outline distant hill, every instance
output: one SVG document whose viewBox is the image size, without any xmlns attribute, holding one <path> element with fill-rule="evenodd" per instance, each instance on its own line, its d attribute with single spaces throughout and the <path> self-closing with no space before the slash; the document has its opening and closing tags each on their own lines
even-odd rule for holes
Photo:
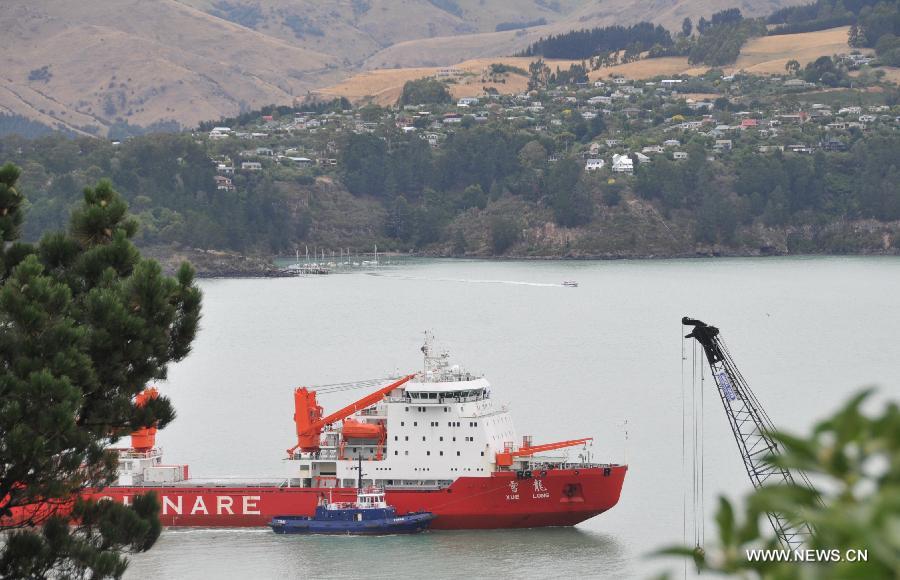
<svg viewBox="0 0 900 580">
<path fill-rule="evenodd" d="M 0 113 L 75 132 L 119 136 L 144 127 L 192 126 L 200 121 L 231 115 L 269 103 L 288 103 L 315 88 L 331 85 L 361 69 L 449 65 L 469 58 L 511 55 L 541 36 L 583 27 L 650 20 L 676 29 L 685 16 L 697 17 L 736 5 L 748 16 L 765 14 L 798 0 L 658 0 L 636 3 L 624 0 L 348 0 L 339 2 L 300 0 L 88 0 L 82 2 L 6 0 L 0 10 L 0 47 L 5 59 L 0 75 Z M 540 21 L 548 24 L 520 28 Z"/>
<path fill-rule="evenodd" d="M 740 71 L 760 74 L 783 73 L 788 60 L 795 59 L 805 64 L 818 58 L 852 50 L 847 43 L 849 26 L 807 33 L 761 37 L 753 39 L 744 46 L 736 63 L 722 68 L 729 73 Z M 410 67 L 406 68 L 388 68 L 361 72 L 336 84 L 317 90 L 318 94 L 330 97 L 343 96 L 354 102 L 370 101 L 382 105 L 395 104 L 406 81 L 433 75 L 439 70 L 435 67 Z M 531 59 L 523 57 L 492 57 L 468 60 L 457 64 L 453 68 L 468 74 L 449 87 L 454 98 L 480 95 L 485 86 L 492 87 L 502 93 L 517 93 L 525 89 L 527 78 L 519 74 L 508 74 L 501 83 L 485 82 L 481 73 L 493 63 L 500 63 L 526 70 Z M 625 64 L 599 69 L 590 73 L 591 80 L 607 79 L 612 76 L 622 76 L 632 79 L 646 79 L 662 75 L 701 74 L 710 67 L 690 65 L 686 57 L 666 57 L 640 60 Z M 545 59 L 550 67 L 566 69 L 577 61 Z M 890 76 L 896 69 L 883 67 Z"/>
</svg>

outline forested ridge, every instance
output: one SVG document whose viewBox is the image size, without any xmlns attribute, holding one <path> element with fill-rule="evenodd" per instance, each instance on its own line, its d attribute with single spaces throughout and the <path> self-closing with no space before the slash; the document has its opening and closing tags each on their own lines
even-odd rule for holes
<svg viewBox="0 0 900 580">
<path fill-rule="evenodd" d="M 172 244 L 264 254 L 291 253 L 299 246 L 322 241 L 315 232 L 327 231 L 352 210 L 323 209 L 329 196 L 345 190 L 341 203 L 365 203 L 367 226 L 354 226 L 334 240 L 343 245 L 379 242 L 386 248 L 456 254 L 517 252 L 563 254 L 573 249 L 528 247 L 522 230 L 548 222 L 575 232 L 592 230 L 598 223 L 628 215 L 636 207 L 655 208 L 661 218 L 681 232 L 668 251 L 679 254 L 698 244 L 715 244 L 738 253 L 757 243 L 747 233 L 755 227 L 784 231 L 866 219 L 889 223 L 900 218 L 900 136 L 891 131 L 855 135 L 845 151 L 817 151 L 813 156 L 785 152 L 763 153 L 750 146 L 738 146 L 726 155 L 710 160 L 701 137 L 686 143 L 687 161 L 675 161 L 664 156 L 637 166 L 635 177 L 588 173 L 574 151 L 604 130 L 604 125 L 574 120 L 563 140 L 496 123 L 464 126 L 447 137 L 438 150 L 423 145 L 422 137 L 383 126 L 375 133 L 349 134 L 342 138 L 336 171 L 298 170 L 273 164 L 258 173 L 235 174 L 236 191 L 216 190 L 210 145 L 187 134 L 142 136 L 118 145 L 95 139 L 54 136 L 31 140 L 8 138 L 0 141 L 0 157 L 22 167 L 21 189 L 28 198 L 25 238 L 33 240 L 65 223 L 83 187 L 107 175 L 126 198 L 141 226 L 135 241 L 144 245 Z M 857 241 L 829 239 L 794 244 L 794 251 L 864 251 Z M 605 234 L 619 244 L 611 251 L 641 255 L 640 243 L 617 226 Z M 593 251 L 588 236 L 577 252 L 589 256 Z"/>
</svg>

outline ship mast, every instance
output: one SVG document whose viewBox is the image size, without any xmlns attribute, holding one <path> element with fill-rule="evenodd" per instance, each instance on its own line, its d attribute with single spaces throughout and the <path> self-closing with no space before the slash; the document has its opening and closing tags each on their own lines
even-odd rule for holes
<svg viewBox="0 0 900 580">
<path fill-rule="evenodd" d="M 746 470 L 753 486 L 757 489 L 764 485 L 795 484 L 794 475 L 786 468 L 774 465 L 766 458 L 781 455 L 782 451 L 771 435 L 776 428 L 736 366 L 719 334 L 719 329 L 696 319 L 684 317 L 681 324 L 694 328 L 685 338 L 695 338 L 703 348 L 722 403 Z M 804 522 L 792 523 L 780 513 L 766 513 L 779 541 L 785 549 L 795 550 L 808 543 L 812 533 L 810 526 Z M 811 487 L 804 473 L 798 471 L 798 476 L 804 484 Z"/>
</svg>

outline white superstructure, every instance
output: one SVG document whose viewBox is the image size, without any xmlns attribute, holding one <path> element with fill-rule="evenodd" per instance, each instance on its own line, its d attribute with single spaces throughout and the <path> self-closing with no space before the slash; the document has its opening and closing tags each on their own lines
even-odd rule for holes
<svg viewBox="0 0 900 580">
<path fill-rule="evenodd" d="M 393 487 L 443 487 L 461 476 L 487 476 L 496 469 L 495 460 L 496 454 L 512 447 L 517 439 L 513 420 L 505 406 L 496 405 L 491 398 L 490 384 L 485 378 L 473 375 L 450 363 L 448 352 L 433 353 L 430 338 L 422 349 L 425 361 L 424 370 L 413 379 L 392 391 L 379 402 L 355 413 L 349 419 L 356 424 L 384 425 L 386 435 L 383 446 L 375 439 L 347 438 L 341 421 L 323 432 L 321 449 L 314 453 L 295 451 L 289 461 L 291 486 L 312 487 L 356 487 L 358 473 L 357 458 L 362 456 L 363 484 Z"/>
</svg>

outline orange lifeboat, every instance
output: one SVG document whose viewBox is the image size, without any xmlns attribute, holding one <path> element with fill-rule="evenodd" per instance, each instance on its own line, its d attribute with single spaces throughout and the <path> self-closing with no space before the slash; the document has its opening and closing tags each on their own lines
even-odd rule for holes
<svg viewBox="0 0 900 580">
<path fill-rule="evenodd" d="M 342 432 L 344 439 L 366 439 L 383 440 L 385 436 L 385 430 L 384 425 L 364 423 L 347 418 L 342 422 Z"/>
<path fill-rule="evenodd" d="M 155 438 L 157 431 L 156 426 L 140 428 L 131 434 L 131 448 L 137 451 L 147 451 L 153 448 L 155 444 Z M 158 393 L 157 389 L 152 387 L 146 389 L 137 395 L 135 401 L 136 406 L 142 407 L 150 400 L 158 397 Z"/>
</svg>

